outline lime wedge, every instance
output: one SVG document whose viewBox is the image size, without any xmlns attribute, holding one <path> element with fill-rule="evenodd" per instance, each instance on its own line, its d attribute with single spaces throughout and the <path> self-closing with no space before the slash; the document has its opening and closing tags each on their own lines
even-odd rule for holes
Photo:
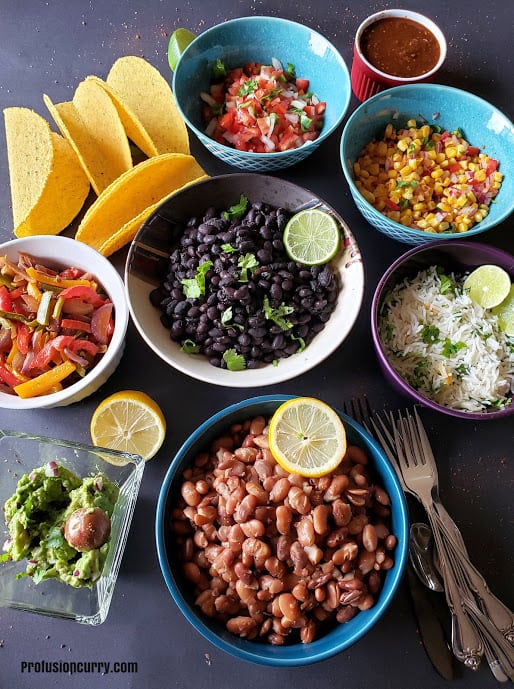
<svg viewBox="0 0 514 689">
<path fill-rule="evenodd" d="M 178 28 L 173 33 L 170 38 L 168 46 L 168 62 L 171 70 L 174 71 L 181 55 L 187 47 L 196 37 L 192 32 L 184 28 Z"/>
<path fill-rule="evenodd" d="M 509 293 L 505 299 L 497 306 L 492 309 L 492 313 L 497 316 L 499 328 L 508 336 L 514 336 L 514 284 L 511 285 Z"/>
<path fill-rule="evenodd" d="M 328 262 L 334 257 L 338 250 L 341 238 L 338 224 L 332 215 L 325 211 L 315 208 L 299 211 L 289 220 L 284 230 L 283 239 L 285 249 L 290 258 L 295 261 L 307 265 L 320 265 Z"/>
<path fill-rule="evenodd" d="M 473 301 L 484 308 L 492 308 L 502 303 L 509 293 L 511 286 L 511 282 L 509 274 L 501 267 L 494 265 L 485 264 L 475 269 L 465 280 L 463 285 L 464 289 Z"/>
</svg>

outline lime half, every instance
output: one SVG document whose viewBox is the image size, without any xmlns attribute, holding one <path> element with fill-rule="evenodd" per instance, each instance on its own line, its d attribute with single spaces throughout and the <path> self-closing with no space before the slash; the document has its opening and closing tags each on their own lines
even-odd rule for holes
<svg viewBox="0 0 514 689">
<path fill-rule="evenodd" d="M 509 274 L 501 267 L 494 265 L 485 264 L 475 269 L 465 280 L 463 285 L 464 289 L 471 299 L 473 301 L 484 308 L 492 308 L 502 303 L 509 293 L 511 286 L 511 282 Z"/>
<path fill-rule="evenodd" d="M 168 62 L 171 70 L 174 71 L 181 55 L 187 47 L 196 37 L 192 32 L 184 28 L 178 28 L 173 33 L 170 38 L 168 46 Z"/>
<path fill-rule="evenodd" d="M 295 261 L 307 265 L 318 265 L 326 263 L 334 257 L 338 250 L 341 238 L 338 224 L 332 215 L 325 211 L 315 208 L 302 210 L 292 216 L 285 228 L 283 238 L 284 246 L 289 257 Z"/>
<path fill-rule="evenodd" d="M 492 313 L 497 316 L 499 328 L 508 336 L 514 336 L 514 284 L 511 285 L 509 293 L 505 299 L 497 306 L 492 309 Z"/>
</svg>

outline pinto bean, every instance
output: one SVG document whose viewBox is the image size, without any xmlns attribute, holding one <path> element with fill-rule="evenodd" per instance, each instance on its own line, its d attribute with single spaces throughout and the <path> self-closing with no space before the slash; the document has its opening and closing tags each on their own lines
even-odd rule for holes
<svg viewBox="0 0 514 689">
<path fill-rule="evenodd" d="M 364 527 L 362 533 L 362 542 L 365 549 L 369 552 L 375 552 L 377 548 L 378 542 L 376 531 L 374 525 L 368 523 Z"/>
</svg>

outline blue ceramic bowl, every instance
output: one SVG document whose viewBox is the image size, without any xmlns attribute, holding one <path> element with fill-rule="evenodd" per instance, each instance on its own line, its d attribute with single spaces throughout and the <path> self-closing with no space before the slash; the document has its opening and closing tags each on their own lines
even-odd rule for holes
<svg viewBox="0 0 514 689">
<path fill-rule="evenodd" d="M 226 433 L 231 424 L 244 421 L 258 415 L 271 416 L 280 404 L 294 396 L 277 394 L 251 398 L 232 405 L 216 413 L 197 428 L 177 452 L 167 472 L 159 494 L 156 516 L 156 539 L 159 563 L 166 583 L 173 599 L 185 617 L 200 634 L 218 648 L 240 659 L 263 665 L 283 667 L 302 666 L 326 659 L 344 650 L 362 638 L 378 621 L 393 599 L 403 575 L 408 549 L 408 515 L 404 496 L 395 473 L 380 447 L 366 431 L 350 417 L 340 412 L 341 418 L 345 424 L 348 440 L 364 448 L 369 456 L 378 478 L 389 494 L 392 506 L 392 529 L 398 538 L 398 544 L 394 552 L 394 565 L 386 574 L 383 586 L 373 607 L 365 611 L 361 611 L 349 622 L 337 626 L 312 643 L 277 646 L 262 642 L 246 640 L 233 635 L 219 623 L 204 616 L 194 604 L 194 598 L 188 584 L 183 577 L 179 560 L 175 555 L 170 532 L 170 513 L 179 496 L 179 489 L 184 469 L 190 465 L 197 454 L 209 447 L 210 442 Z"/>
<path fill-rule="evenodd" d="M 185 49 L 176 66 L 173 76 L 173 91 L 177 105 L 187 125 L 211 153 L 232 166 L 249 171 L 262 172 L 286 168 L 306 158 L 340 125 L 347 110 L 351 96 L 349 71 L 341 55 L 326 38 L 310 28 L 288 20 L 276 17 L 254 16 L 234 19 L 215 26 L 202 33 Z M 295 67 L 297 76 L 309 79 L 312 92 L 322 101 L 327 103 L 323 129 L 316 140 L 299 148 L 283 152 L 261 153 L 242 152 L 228 146 L 220 145 L 204 133 L 205 126 L 201 117 L 202 104 L 199 93 L 209 91 L 212 66 L 217 59 L 221 59 L 229 70 L 252 61 L 270 65 L 272 58 L 277 58 L 284 65 L 291 62 Z"/>
<path fill-rule="evenodd" d="M 372 97 L 357 108 L 348 119 L 343 131 L 340 147 L 341 164 L 353 198 L 359 210 L 367 221 L 376 229 L 389 237 L 406 244 L 417 245 L 432 241 L 468 238 L 486 232 L 510 216 L 514 209 L 514 125 L 496 107 L 471 93 L 451 87 L 434 84 L 418 84 L 394 87 Z M 501 189 L 490 207 L 489 214 L 465 234 L 456 232 L 440 234 L 427 233 L 422 230 L 409 228 L 391 220 L 374 208 L 361 194 L 354 183 L 353 164 L 365 146 L 375 137 L 381 138 L 387 124 L 391 122 L 396 129 L 412 118 L 418 121 L 423 118 L 430 124 L 436 124 L 451 131 L 460 128 L 468 142 L 483 149 L 490 157 L 498 159 L 504 177 Z"/>
</svg>

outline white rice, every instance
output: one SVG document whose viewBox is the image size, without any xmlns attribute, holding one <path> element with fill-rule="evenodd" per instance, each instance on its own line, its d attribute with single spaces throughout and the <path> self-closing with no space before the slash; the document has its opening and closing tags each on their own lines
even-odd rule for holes
<svg viewBox="0 0 514 689">
<path fill-rule="evenodd" d="M 514 387 L 514 337 L 509 337 L 499 330 L 496 316 L 473 302 L 463 291 L 462 284 L 466 276 L 447 275 L 454 284 L 441 294 L 441 285 L 448 286 L 446 279 L 442 282 L 436 265 L 420 272 L 414 279 L 406 280 L 396 286 L 387 296 L 383 306 L 379 324 L 381 340 L 390 363 L 408 384 L 433 401 L 450 408 L 474 412 L 492 407 L 497 408 L 509 404 Z"/>
</svg>

